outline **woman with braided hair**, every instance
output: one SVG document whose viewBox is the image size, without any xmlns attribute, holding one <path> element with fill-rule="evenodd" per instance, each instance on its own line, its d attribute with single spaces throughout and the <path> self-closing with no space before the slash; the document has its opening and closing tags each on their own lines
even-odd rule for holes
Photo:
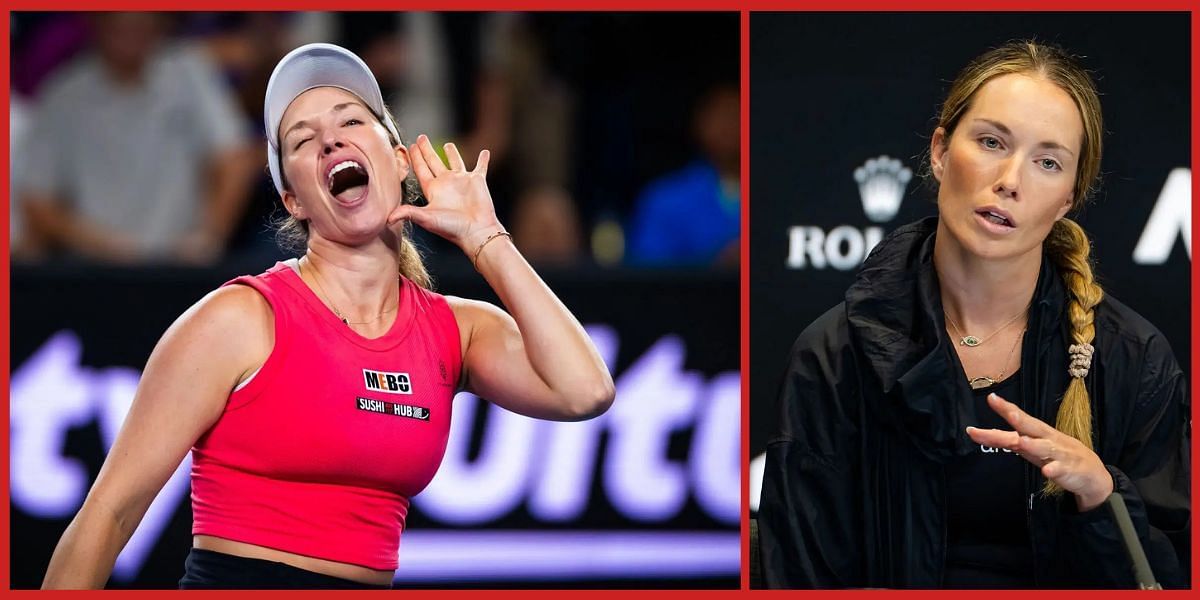
<svg viewBox="0 0 1200 600">
<path fill-rule="evenodd" d="M 1185 586 L 1190 524 L 1187 385 L 1169 346 L 1152 324 L 1102 291 L 1091 268 L 1089 238 L 1068 215 L 1080 209 L 1095 190 L 1100 167 L 1102 126 L 1098 95 L 1090 77 L 1065 50 L 1024 40 L 996 48 L 975 59 L 953 82 L 931 140 L 928 169 L 937 190 L 938 215 L 898 229 L 874 249 L 841 303 L 809 326 L 797 339 L 781 391 L 779 429 L 769 442 L 759 515 L 764 576 L 769 587 L 912 587 L 927 588 L 1134 587 L 1130 563 L 1105 500 L 1114 492 L 1123 498 L 1157 579 L 1166 586 Z"/>
</svg>

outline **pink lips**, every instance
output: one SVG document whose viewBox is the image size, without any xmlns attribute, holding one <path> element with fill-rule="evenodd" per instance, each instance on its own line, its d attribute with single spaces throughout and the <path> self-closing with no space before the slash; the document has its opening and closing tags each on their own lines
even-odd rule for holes
<svg viewBox="0 0 1200 600">
<path fill-rule="evenodd" d="M 1016 228 L 1017 224 L 1009 212 L 995 206 L 985 206 L 976 210 L 975 213 L 979 219 L 991 228 L 995 228 L 1000 231 L 1008 231 Z M 998 223 L 993 220 L 998 218 L 1006 222 Z"/>
</svg>

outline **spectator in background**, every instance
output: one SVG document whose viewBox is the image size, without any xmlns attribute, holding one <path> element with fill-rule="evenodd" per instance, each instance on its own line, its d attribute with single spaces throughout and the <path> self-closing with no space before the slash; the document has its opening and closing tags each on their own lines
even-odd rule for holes
<svg viewBox="0 0 1200 600">
<path fill-rule="evenodd" d="M 302 44 L 296 42 L 301 21 L 321 17 L 313 13 L 237 12 L 233 13 L 193 13 L 184 17 L 177 31 L 205 49 L 222 76 L 230 85 L 242 118 L 251 125 L 250 130 L 256 139 L 251 146 L 259 147 L 267 141 L 260 124 L 267 82 L 275 66 L 288 50 Z M 226 244 L 226 259 L 238 264 L 253 264 L 286 258 L 277 245 L 271 221 L 279 217 L 278 193 L 266 172 L 266 158 L 254 151 L 249 159 L 255 168 L 239 219 L 234 223 Z"/>
<path fill-rule="evenodd" d="M 514 225 L 514 242 L 533 264 L 567 265 L 579 260 L 583 249 L 578 211 L 570 190 L 573 102 L 572 93 L 546 65 L 546 50 L 527 16 L 513 13 L 384 13 L 352 12 L 338 15 L 342 37 L 348 48 L 360 55 L 377 77 L 387 102 L 396 108 L 400 119 L 438 142 L 454 137 L 462 152 L 473 156 L 486 147 L 491 155 L 489 182 L 499 197 L 514 198 L 496 210 Z M 432 251 L 430 260 L 459 262 L 463 259 L 439 237 L 414 232 L 419 246 Z"/>
<path fill-rule="evenodd" d="M 183 18 L 180 33 L 203 47 L 215 67 L 229 83 L 231 91 L 247 123 L 257 124 L 263 109 L 263 100 L 270 75 L 276 63 L 294 46 L 291 27 L 294 15 L 288 13 L 266 12 L 235 12 L 231 13 L 192 13 Z M 275 203 L 277 195 L 272 187 L 269 203 Z M 264 134 L 258 142 L 266 142 Z M 263 180 L 268 180 L 264 171 Z"/>
<path fill-rule="evenodd" d="M 547 186 L 524 191 L 514 208 L 511 229 L 514 242 L 529 261 L 534 264 L 549 266 L 570 266 L 580 259 L 582 247 L 582 238 L 577 209 L 570 196 L 561 187 Z"/>
<path fill-rule="evenodd" d="M 740 223 L 740 136 L 739 89 L 733 84 L 722 84 L 712 88 L 702 96 L 695 111 L 694 132 L 703 156 L 685 167 L 651 182 L 642 192 L 636 203 L 629 231 L 628 260 L 631 264 L 646 266 L 673 266 L 696 265 L 737 266 Z"/>
<path fill-rule="evenodd" d="M 492 19 L 491 47 L 507 52 L 489 52 L 490 56 L 502 56 L 502 60 L 492 60 L 487 68 L 505 83 L 500 91 L 508 97 L 497 103 L 507 109 L 505 123 L 510 133 L 504 137 L 511 142 L 511 165 L 516 199 L 512 208 L 514 242 L 530 261 L 537 265 L 572 266 L 585 257 L 580 213 L 570 187 L 573 162 L 575 95 L 568 85 L 549 67 L 546 55 L 549 50 L 528 18 L 512 14 Z"/>
<path fill-rule="evenodd" d="M 232 97 L 204 53 L 198 48 L 161 44 L 167 27 L 166 16 L 153 13 L 101 13 L 90 16 L 94 48 L 58 72 L 43 90 L 19 157 L 22 207 L 30 233 L 43 246 L 85 259 L 124 264 L 152 262 L 209 263 L 221 256 L 229 232 L 243 210 L 248 183 L 263 161 L 249 154 L 243 126 Z"/>
<path fill-rule="evenodd" d="M 18 185 L 19 172 L 16 168 L 16 157 L 28 126 L 28 108 L 27 103 L 15 88 L 10 88 L 9 117 L 10 152 L 9 156 L 10 176 L 10 198 L 14 198 Z M 12 202 L 10 206 L 9 224 L 10 244 L 10 256 L 13 261 L 29 260 L 35 256 L 37 250 L 25 232 L 24 221 L 16 203 Z"/>
</svg>

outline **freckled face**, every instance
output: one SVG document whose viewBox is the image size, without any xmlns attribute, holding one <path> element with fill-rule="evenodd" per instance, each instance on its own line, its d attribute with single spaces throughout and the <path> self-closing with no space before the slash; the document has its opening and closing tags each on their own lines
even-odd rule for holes
<svg viewBox="0 0 1200 600">
<path fill-rule="evenodd" d="M 401 182 L 407 174 L 408 165 L 403 148 L 395 149 L 391 146 L 387 131 L 358 97 L 340 88 L 320 87 L 302 93 L 287 107 L 280 124 L 281 165 L 291 190 L 284 193 L 284 204 L 295 217 L 309 220 L 310 231 L 325 238 L 354 243 L 368 241 L 386 229 L 386 216 L 399 204 L 402 197 Z"/>
<path fill-rule="evenodd" d="M 948 139 L 942 127 L 935 131 L 931 145 L 932 171 L 939 182 L 938 205 L 941 224 L 966 251 L 982 258 L 1004 259 L 1039 251 L 1054 222 L 1062 218 L 1071 209 L 1083 133 L 1082 118 L 1072 98 L 1059 86 L 1041 77 L 1010 73 L 990 80 L 976 91 L 967 110 Z"/>
</svg>

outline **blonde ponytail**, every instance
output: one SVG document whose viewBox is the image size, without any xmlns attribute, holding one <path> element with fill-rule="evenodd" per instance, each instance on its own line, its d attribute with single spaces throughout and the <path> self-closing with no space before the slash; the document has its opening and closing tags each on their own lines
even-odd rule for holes
<svg viewBox="0 0 1200 600">
<path fill-rule="evenodd" d="M 419 251 L 411 239 L 409 228 L 411 226 L 406 223 L 405 228 L 400 237 L 397 253 L 400 274 L 422 288 L 432 289 L 432 283 L 431 278 L 424 264 Z"/>
<path fill-rule="evenodd" d="M 1071 325 L 1071 344 L 1091 344 L 1095 337 L 1094 308 L 1103 298 L 1103 290 L 1095 281 L 1090 258 L 1090 242 L 1084 230 L 1071 219 L 1063 218 L 1055 223 L 1044 244 L 1045 251 L 1058 268 L 1068 291 L 1068 315 Z M 1083 378 L 1072 376 L 1059 408 L 1055 425 L 1056 429 L 1080 441 L 1089 449 L 1093 449 L 1090 399 Z M 1062 487 L 1048 480 L 1043 490 L 1045 495 L 1057 496 L 1063 492 Z"/>
</svg>

